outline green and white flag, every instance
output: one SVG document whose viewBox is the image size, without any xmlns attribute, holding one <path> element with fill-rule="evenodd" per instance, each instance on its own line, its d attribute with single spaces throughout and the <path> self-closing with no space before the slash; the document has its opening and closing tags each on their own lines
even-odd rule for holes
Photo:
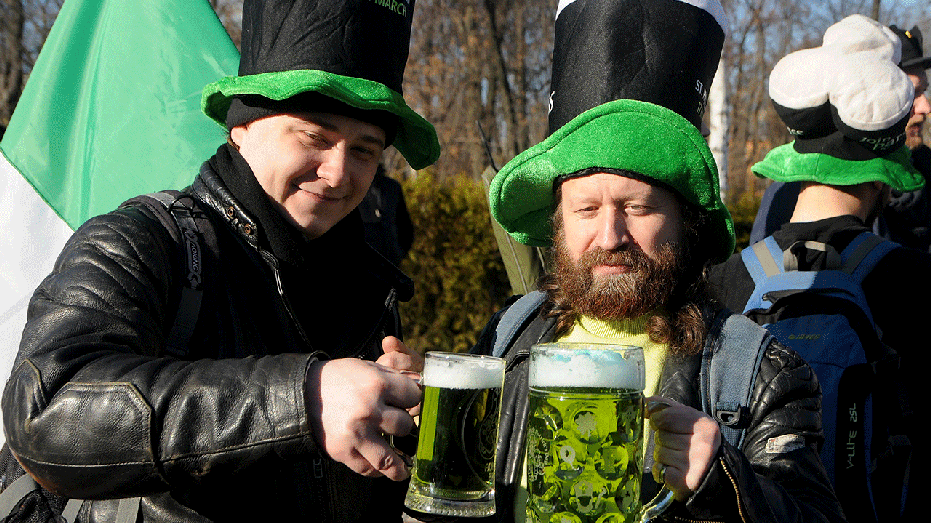
<svg viewBox="0 0 931 523">
<path fill-rule="evenodd" d="M 202 87 L 238 70 L 239 54 L 207 0 L 66 0 L 40 54 L 0 145 L 0 294 L 0 383 L 5 383 L 16 354 L 25 321 L 26 306 L 36 286 L 50 271 L 69 234 L 89 217 L 108 212 L 133 195 L 189 185 L 200 166 L 225 139 L 225 131 L 200 111 Z"/>
</svg>

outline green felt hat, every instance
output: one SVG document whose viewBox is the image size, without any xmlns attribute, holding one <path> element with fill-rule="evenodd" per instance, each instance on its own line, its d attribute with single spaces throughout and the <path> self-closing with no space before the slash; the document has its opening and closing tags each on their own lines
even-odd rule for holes
<svg viewBox="0 0 931 523">
<path fill-rule="evenodd" d="M 732 254 L 735 243 L 733 221 L 720 199 L 716 166 L 709 148 L 698 130 L 725 38 L 726 19 L 719 1 L 711 0 L 699 3 L 685 0 L 592 0 L 584 2 L 561 2 L 556 21 L 549 118 L 550 137 L 509 161 L 490 183 L 490 213 L 516 241 L 533 246 L 549 246 L 552 241 L 551 218 L 554 212 L 554 185 L 564 177 L 585 170 L 627 171 L 641 180 L 673 190 L 685 201 L 704 213 L 700 233 L 712 257 L 722 259 Z"/>
<path fill-rule="evenodd" d="M 205 87 L 202 97 L 202 107 L 205 114 L 225 127 L 232 100 L 237 96 L 256 95 L 275 101 L 282 101 L 303 93 L 316 92 L 358 109 L 388 112 L 398 117 L 398 126 L 393 144 L 413 168 L 420 169 L 435 162 L 441 150 L 434 127 L 407 105 L 402 94 L 403 75 L 408 56 L 414 0 L 375 2 L 368 0 L 246 0 L 243 4 L 242 50 L 238 75 L 224 78 Z"/>
<path fill-rule="evenodd" d="M 843 159 L 824 153 L 801 153 L 796 150 L 794 142 L 774 148 L 759 162 L 752 166 L 752 171 L 758 176 L 782 182 L 807 181 L 830 185 L 843 186 L 875 181 L 880 181 L 899 191 L 906 192 L 917 190 L 925 184 L 924 178 L 912 165 L 909 150 L 903 145 L 891 153 L 866 160 L 853 160 Z"/>
<path fill-rule="evenodd" d="M 280 101 L 302 93 L 313 91 L 328 96 L 358 109 L 386 111 L 399 116 L 399 127 L 393 144 L 414 169 L 421 169 L 434 163 L 439 157 L 440 147 L 434 127 L 406 104 L 401 94 L 380 83 L 366 79 L 340 75 L 318 70 L 293 70 L 242 76 L 232 76 L 224 78 L 205 87 L 202 98 L 202 107 L 205 114 L 224 126 L 227 112 L 234 97 L 238 95 L 260 95 L 272 100 Z"/>
<path fill-rule="evenodd" d="M 720 246 L 711 253 L 717 259 L 724 259 L 734 252 L 735 240 L 734 226 L 730 214 L 720 198 L 717 169 L 710 149 L 696 127 L 676 112 L 648 102 L 621 99 L 606 103 L 584 112 L 564 125 L 542 142 L 521 153 L 505 165 L 492 181 L 490 188 L 490 208 L 493 216 L 511 236 L 521 243 L 533 246 L 549 246 L 552 241 L 551 217 L 554 211 L 554 184 L 562 177 L 585 169 L 600 168 L 633 171 L 645 179 L 676 191 L 686 202 L 707 213 L 708 221 L 702 232 L 702 239 Z"/>
</svg>

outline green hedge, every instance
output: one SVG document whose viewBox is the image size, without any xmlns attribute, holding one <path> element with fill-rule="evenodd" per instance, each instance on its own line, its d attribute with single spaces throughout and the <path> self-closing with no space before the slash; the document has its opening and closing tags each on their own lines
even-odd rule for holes
<svg viewBox="0 0 931 523">
<path fill-rule="evenodd" d="M 734 224 L 737 243 L 736 248 L 737 252 L 748 246 L 750 235 L 755 217 L 760 204 L 760 198 L 750 193 L 746 193 L 733 202 L 728 205 Z"/>
<path fill-rule="evenodd" d="M 406 343 L 420 351 L 439 350 L 463 352 L 471 348 L 481 330 L 495 312 L 500 309 L 511 292 L 504 266 L 492 231 L 486 196 L 481 182 L 462 176 L 439 180 L 426 171 L 421 171 L 415 179 L 401 181 L 415 233 L 413 246 L 400 268 L 415 281 L 415 295 L 412 301 L 400 304 Z"/>
</svg>

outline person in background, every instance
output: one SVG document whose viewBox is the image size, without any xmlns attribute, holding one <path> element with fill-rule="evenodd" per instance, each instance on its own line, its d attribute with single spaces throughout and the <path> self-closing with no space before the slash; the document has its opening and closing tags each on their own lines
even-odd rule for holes
<svg viewBox="0 0 931 523">
<path fill-rule="evenodd" d="M 892 189 L 904 194 L 922 188 L 926 178 L 914 168 L 906 146 L 906 130 L 927 101 L 901 66 L 897 47 L 902 46 L 901 34 L 860 15 L 850 16 L 827 29 L 822 46 L 789 54 L 776 65 L 770 77 L 770 95 L 778 113 L 797 140 L 769 152 L 764 160 L 754 166 L 754 173 L 781 182 L 797 182 L 801 188 L 789 219 L 771 235 L 782 252 L 800 252 L 798 271 L 819 271 L 835 268 L 831 254 L 840 253 L 866 231 L 887 205 Z M 899 412 L 905 417 L 904 435 L 912 442 L 891 442 L 903 451 L 900 455 L 871 455 L 871 475 L 901 464 L 904 472 L 885 482 L 872 475 L 871 492 L 862 484 L 837 492 L 850 521 L 874 521 L 874 511 L 880 521 L 910 521 L 918 519 L 928 481 L 919 464 L 927 457 L 922 426 L 908 425 L 908 415 L 920 421 L 926 413 L 923 369 L 930 363 L 922 326 L 929 316 L 929 305 L 921 298 L 931 291 L 931 253 L 894 244 L 862 280 L 862 290 L 882 343 L 896 352 L 898 360 L 892 383 L 884 381 L 878 370 L 871 379 L 881 387 L 905 386 L 901 395 L 897 391 L 887 403 L 873 400 L 873 416 L 893 420 Z M 740 252 L 709 271 L 715 296 L 729 309 L 743 312 L 757 288 Z M 835 479 L 853 477 L 853 472 L 831 464 Z M 847 368 L 844 361 L 824 363 L 832 371 Z M 848 456 L 844 441 L 836 441 L 837 455 Z M 824 379 L 824 394 L 839 397 L 839 387 L 829 389 Z M 836 418 L 825 413 L 825 425 L 840 426 Z M 879 438 L 871 450 L 882 448 L 887 442 Z M 811 307 L 825 302 L 809 301 L 804 304 Z M 853 388 L 868 390 L 865 382 Z M 879 369 L 879 362 L 867 361 Z"/>
<path fill-rule="evenodd" d="M 910 116 L 906 128 L 906 145 L 911 151 L 912 164 L 926 180 L 931 179 L 931 149 L 923 143 L 922 127 L 931 109 L 926 91 L 928 86 L 927 70 L 931 65 L 931 56 L 923 56 L 922 35 L 917 26 L 907 31 L 893 25 L 889 27 L 901 41 L 901 59 L 898 64 L 914 86 L 914 99 Z M 872 225 L 875 233 L 905 246 L 931 252 L 931 202 L 924 188 L 911 191 L 892 190 L 892 198 Z M 798 198 L 801 182 L 783 182 L 775 181 L 765 191 L 751 231 L 750 244 L 755 243 L 770 235 L 789 220 Z"/>
</svg>

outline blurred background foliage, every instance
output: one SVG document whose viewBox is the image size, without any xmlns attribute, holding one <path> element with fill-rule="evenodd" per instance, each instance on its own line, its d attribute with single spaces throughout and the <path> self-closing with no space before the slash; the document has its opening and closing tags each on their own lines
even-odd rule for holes
<svg viewBox="0 0 931 523">
<path fill-rule="evenodd" d="M 491 227 L 487 201 L 482 183 L 464 175 L 439 179 L 428 170 L 401 181 L 415 233 L 413 246 L 400 268 L 414 279 L 416 292 L 412 301 L 402 304 L 401 311 L 406 343 L 422 351 L 429 350 L 465 351 L 470 348 L 484 325 L 510 294 L 511 290 Z"/>
</svg>

